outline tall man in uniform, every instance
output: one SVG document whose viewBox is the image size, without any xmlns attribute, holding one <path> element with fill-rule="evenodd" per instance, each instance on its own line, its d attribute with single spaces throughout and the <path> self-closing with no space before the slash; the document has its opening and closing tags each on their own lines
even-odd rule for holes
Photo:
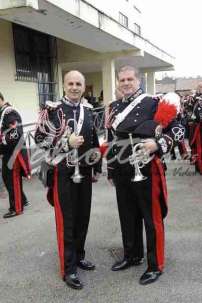
<svg viewBox="0 0 202 303">
<path fill-rule="evenodd" d="M 194 128 L 193 135 L 190 142 L 190 146 L 192 151 L 195 155 L 195 159 L 194 163 L 197 171 L 201 174 L 202 174 L 202 82 L 200 82 L 197 87 L 196 93 L 193 97 L 195 103 L 193 108 L 193 112 L 191 117 L 193 123 L 195 127 Z"/>
<path fill-rule="evenodd" d="M 26 147 L 24 140 L 23 133 L 22 121 L 20 115 L 9 103 L 5 101 L 3 96 L 0 92 L 0 155 L 3 155 L 2 162 L 2 175 L 4 183 L 9 195 L 9 205 L 10 203 L 9 211 L 2 218 L 10 218 L 22 214 L 24 206 L 27 206 L 29 203 L 23 191 L 22 176 L 24 176 L 30 179 L 31 172 L 28 155 Z"/>
<path fill-rule="evenodd" d="M 92 186 L 92 166 L 97 177 L 101 171 L 101 162 L 98 151 L 99 145 L 98 137 L 94 126 L 92 110 L 82 104 L 81 98 L 85 90 L 85 78 L 79 71 L 70 71 L 64 75 L 64 86 L 65 96 L 61 99 L 61 103 L 55 108 L 48 102 L 49 105 L 42 114 L 43 118 L 39 121 L 39 125 L 35 135 L 35 139 L 39 146 L 46 149 L 50 152 L 50 162 L 54 167 L 53 183 L 49 185 L 48 197 L 53 203 L 55 209 L 55 213 L 61 274 L 67 285 L 75 289 L 81 289 L 83 285 L 77 274 L 77 267 L 86 270 L 93 270 L 96 266 L 85 259 L 85 252 L 84 248 L 89 222 L 91 206 Z M 73 178 L 78 176 L 78 181 Z M 75 168 L 73 163 L 77 162 Z M 44 119 L 48 116 L 47 120 Z"/>
<path fill-rule="evenodd" d="M 162 102 L 157 99 L 142 93 L 138 71 L 134 68 L 130 66 L 124 66 L 118 73 L 119 88 L 124 96 L 122 99 L 112 102 L 110 105 L 107 124 L 108 130 L 108 139 L 109 149 L 107 154 L 108 162 L 108 178 L 112 180 L 115 185 L 122 235 L 124 250 L 124 259 L 120 262 L 116 262 L 112 267 L 113 271 L 122 270 L 142 262 L 142 242 L 141 238 L 142 228 L 142 217 L 144 222 L 146 232 L 147 252 L 147 259 L 148 265 L 147 269 L 140 279 L 140 284 L 145 285 L 153 282 L 157 280 L 163 271 L 164 265 L 164 230 L 163 219 L 167 215 L 166 192 L 166 184 L 164 172 L 164 167 L 160 159 L 162 155 L 168 152 L 176 142 L 183 139 L 184 128 L 175 120 L 180 104 L 179 96 L 174 102 L 174 105 L 168 102 Z M 144 168 L 139 168 L 145 179 L 133 182 L 134 176 L 138 177 L 135 180 L 139 179 L 139 172 L 135 161 L 140 161 L 139 164 L 144 163 Z M 133 150 L 136 144 L 142 142 L 137 150 Z M 176 94 L 170 92 L 170 96 L 176 98 Z"/>
</svg>

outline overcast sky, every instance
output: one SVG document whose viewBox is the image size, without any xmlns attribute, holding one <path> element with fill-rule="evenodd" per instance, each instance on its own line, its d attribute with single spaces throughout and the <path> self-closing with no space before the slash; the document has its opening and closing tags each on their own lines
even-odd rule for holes
<svg viewBox="0 0 202 303">
<path fill-rule="evenodd" d="M 142 12 L 144 26 L 143 27 L 143 37 L 148 39 L 155 44 L 172 55 L 176 58 L 175 72 L 171 73 L 175 76 L 187 76 L 185 77 L 202 75 L 202 0 L 185 0 L 187 1 L 179 0 L 137 0 L 138 6 Z"/>
</svg>

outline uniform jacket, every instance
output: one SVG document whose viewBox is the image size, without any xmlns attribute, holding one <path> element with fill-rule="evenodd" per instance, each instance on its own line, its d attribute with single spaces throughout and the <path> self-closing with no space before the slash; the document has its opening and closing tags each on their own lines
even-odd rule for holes
<svg viewBox="0 0 202 303">
<path fill-rule="evenodd" d="M 0 133 L 0 153 L 6 161 L 9 161 L 13 155 L 13 160 L 10 162 L 18 161 L 22 170 L 24 176 L 30 176 L 31 172 L 30 163 L 29 158 L 24 139 L 23 132 L 22 122 L 21 117 L 15 109 L 11 108 L 11 109 L 6 111 L 2 123 Z M 0 119 L 1 119 L 3 112 L 6 108 L 10 107 L 10 103 L 6 103 L 0 110 Z"/>
<path fill-rule="evenodd" d="M 110 104 L 109 112 L 110 120 L 108 124 L 108 134 L 109 150 L 107 155 L 108 163 L 108 172 L 109 178 L 113 173 L 114 168 L 124 167 L 130 166 L 128 157 L 132 154 L 132 150 L 129 138 L 129 133 L 131 133 L 135 144 L 146 138 L 154 138 L 156 141 L 158 146 L 158 150 L 155 154 L 160 158 L 166 153 L 169 152 L 173 145 L 177 144 L 179 140 L 182 140 L 184 136 L 184 127 L 175 119 L 172 120 L 166 128 L 163 128 L 162 132 L 159 136 L 157 129 L 159 123 L 155 121 L 154 117 L 158 109 L 159 100 L 155 99 L 150 96 L 143 98 L 140 103 L 136 105 L 126 117 L 118 126 L 115 131 L 112 126 L 113 121 L 117 115 L 123 111 L 137 96 L 134 95 L 125 100 L 119 100 L 115 101 Z M 121 149 L 119 145 L 124 146 L 122 154 L 120 156 L 120 151 Z M 122 163 L 117 159 L 120 159 L 124 162 Z"/>
<path fill-rule="evenodd" d="M 65 102 L 65 99 L 63 98 L 60 105 L 53 111 L 48 111 L 48 118 L 54 125 L 56 129 L 60 127 L 62 117 L 68 124 L 65 129 L 69 129 L 67 136 L 61 137 L 51 136 L 51 132 L 50 128 L 46 127 L 46 133 L 43 132 L 39 125 L 36 131 L 35 136 L 35 140 L 39 147 L 49 150 L 51 154 L 55 153 L 57 148 L 59 153 L 64 155 L 63 159 L 58 165 L 59 168 L 67 168 L 71 171 L 74 169 L 70 167 L 69 168 L 66 162 L 66 156 L 68 153 L 71 154 L 73 149 L 68 145 L 68 138 L 74 130 L 74 122 L 68 120 L 74 118 L 74 110 L 76 110 L 76 114 L 77 122 L 80 112 L 80 105 L 76 106 L 71 106 Z M 84 138 L 84 143 L 80 146 L 78 150 L 79 162 L 79 166 L 85 168 L 93 166 L 96 172 L 101 172 L 101 160 L 96 163 L 93 160 L 91 166 L 91 161 L 89 161 L 90 156 L 96 148 L 99 148 L 99 143 L 97 134 L 94 125 L 93 114 L 91 109 L 84 106 L 84 119 L 82 127 L 79 135 L 82 135 Z"/>
</svg>

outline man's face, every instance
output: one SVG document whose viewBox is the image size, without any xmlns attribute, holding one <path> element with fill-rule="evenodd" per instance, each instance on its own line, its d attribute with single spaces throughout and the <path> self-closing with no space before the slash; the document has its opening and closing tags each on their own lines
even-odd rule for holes
<svg viewBox="0 0 202 303">
<path fill-rule="evenodd" d="M 85 84 L 82 75 L 77 72 L 71 72 L 65 76 L 64 81 L 64 88 L 65 94 L 67 98 L 74 102 L 78 102 L 80 99 L 85 90 Z"/>
<path fill-rule="evenodd" d="M 132 94 L 133 94 L 139 89 L 140 85 L 140 81 L 135 75 L 134 71 L 126 70 L 127 71 L 123 71 L 118 74 L 119 89 L 124 96 L 126 97 Z"/>
</svg>

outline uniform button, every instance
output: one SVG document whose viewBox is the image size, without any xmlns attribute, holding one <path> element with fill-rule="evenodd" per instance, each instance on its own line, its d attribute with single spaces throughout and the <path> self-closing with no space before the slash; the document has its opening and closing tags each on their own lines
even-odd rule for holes
<svg viewBox="0 0 202 303">
<path fill-rule="evenodd" d="M 134 121 L 135 122 L 137 122 L 136 118 Z"/>
<path fill-rule="evenodd" d="M 139 113 L 136 113 L 136 116 L 139 116 Z"/>
</svg>

